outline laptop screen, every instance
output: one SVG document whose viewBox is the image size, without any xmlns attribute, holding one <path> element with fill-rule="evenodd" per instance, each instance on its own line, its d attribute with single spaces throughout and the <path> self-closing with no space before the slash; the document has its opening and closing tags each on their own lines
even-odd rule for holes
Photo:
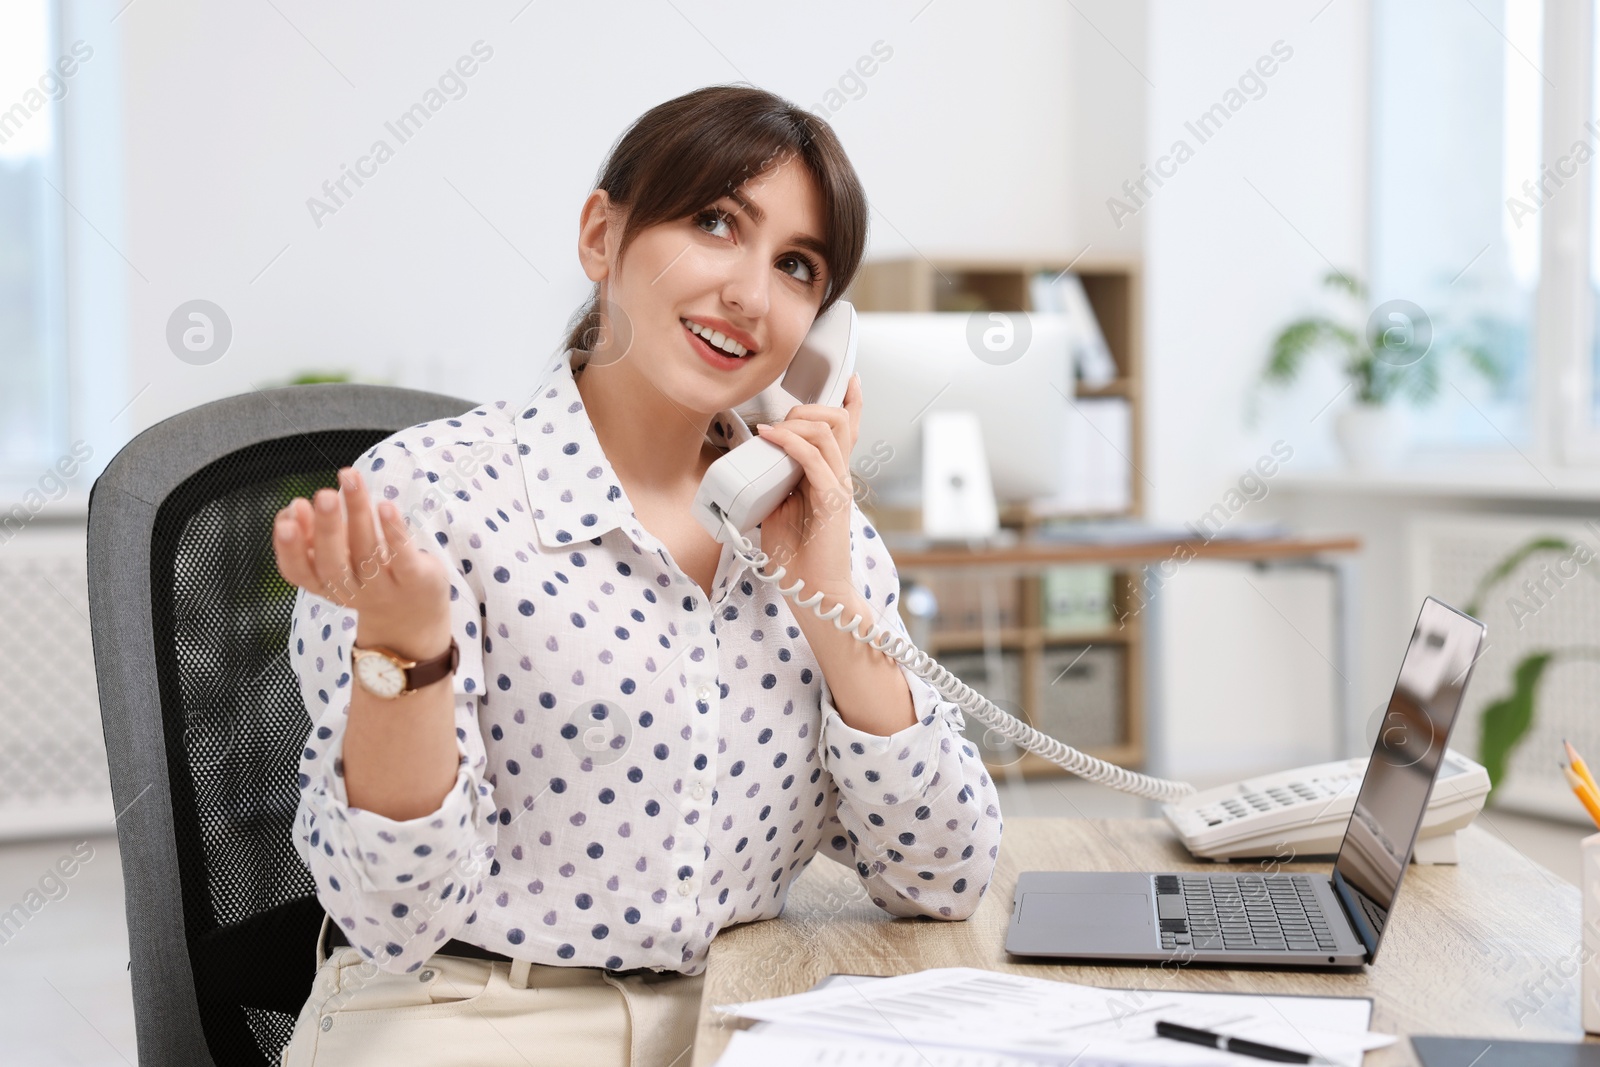
<svg viewBox="0 0 1600 1067">
<path fill-rule="evenodd" d="M 1369 962 L 1374 959 L 1425 811 L 1484 632 L 1484 624 L 1430 597 L 1424 601 L 1397 679 L 1335 864 L 1333 881 L 1367 950 Z"/>
</svg>

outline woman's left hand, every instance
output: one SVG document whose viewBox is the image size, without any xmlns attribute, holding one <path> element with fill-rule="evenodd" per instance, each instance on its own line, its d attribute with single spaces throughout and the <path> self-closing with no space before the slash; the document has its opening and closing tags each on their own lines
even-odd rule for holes
<svg viewBox="0 0 1600 1067">
<path fill-rule="evenodd" d="M 819 591 L 824 593 L 823 610 L 852 596 L 850 544 L 851 505 L 854 488 L 848 461 L 857 439 L 861 408 L 860 376 L 853 373 L 841 407 L 805 403 L 792 408 L 781 423 L 761 427 L 759 436 L 778 446 L 800 464 L 804 475 L 795 490 L 761 523 L 761 550 L 774 560 L 762 569 L 769 574 L 780 564 L 787 570 L 780 584 L 787 587 L 797 578 L 804 581 L 803 597 Z"/>
</svg>

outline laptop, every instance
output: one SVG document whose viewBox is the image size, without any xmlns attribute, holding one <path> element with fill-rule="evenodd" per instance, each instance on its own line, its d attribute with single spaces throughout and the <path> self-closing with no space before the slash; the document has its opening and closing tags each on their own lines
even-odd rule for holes
<svg viewBox="0 0 1600 1067">
<path fill-rule="evenodd" d="M 1237 873 L 1157 872 L 1153 873 L 1028 871 L 1019 875 L 1004 949 L 1015 956 L 1137 962 L 1172 960 L 1185 963 L 1358 970 L 1376 959 L 1468 682 L 1486 633 L 1483 623 L 1429 596 L 1422 605 L 1331 873 L 1280 873 L 1274 859 Z"/>
</svg>

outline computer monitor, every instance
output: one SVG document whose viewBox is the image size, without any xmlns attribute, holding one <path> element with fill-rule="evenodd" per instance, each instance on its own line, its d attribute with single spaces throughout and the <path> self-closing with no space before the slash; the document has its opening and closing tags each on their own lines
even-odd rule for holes
<svg viewBox="0 0 1600 1067">
<path fill-rule="evenodd" d="M 929 410 L 974 411 L 979 417 L 995 498 L 1003 504 L 1053 497 L 1062 492 L 1066 461 L 1065 436 L 1074 389 L 1071 349 L 1073 321 L 1068 315 L 1016 312 L 994 313 L 1013 317 L 1011 322 L 988 318 L 989 313 L 947 312 L 925 313 L 861 312 L 858 321 L 857 365 L 864 400 L 853 470 L 871 489 L 875 503 L 896 507 L 916 507 L 922 502 L 922 416 Z M 981 339 L 984 330 L 995 330 L 989 337 L 1010 337 L 1014 349 L 986 350 Z M 1029 335 L 1025 348 L 1015 340 L 1026 330 Z"/>
</svg>

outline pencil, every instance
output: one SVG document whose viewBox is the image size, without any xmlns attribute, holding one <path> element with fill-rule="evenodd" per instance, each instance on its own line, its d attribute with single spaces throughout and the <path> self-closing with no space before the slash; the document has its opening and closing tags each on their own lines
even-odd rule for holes
<svg viewBox="0 0 1600 1067">
<path fill-rule="evenodd" d="M 1590 786 L 1570 767 L 1563 764 L 1562 769 L 1573 791 L 1583 805 L 1598 829 L 1600 829 L 1600 798 Z"/>
<path fill-rule="evenodd" d="M 1587 784 L 1591 790 L 1600 796 L 1600 787 L 1590 772 L 1585 762 L 1569 742 L 1563 739 L 1563 743 L 1573 769 Z"/>
</svg>

